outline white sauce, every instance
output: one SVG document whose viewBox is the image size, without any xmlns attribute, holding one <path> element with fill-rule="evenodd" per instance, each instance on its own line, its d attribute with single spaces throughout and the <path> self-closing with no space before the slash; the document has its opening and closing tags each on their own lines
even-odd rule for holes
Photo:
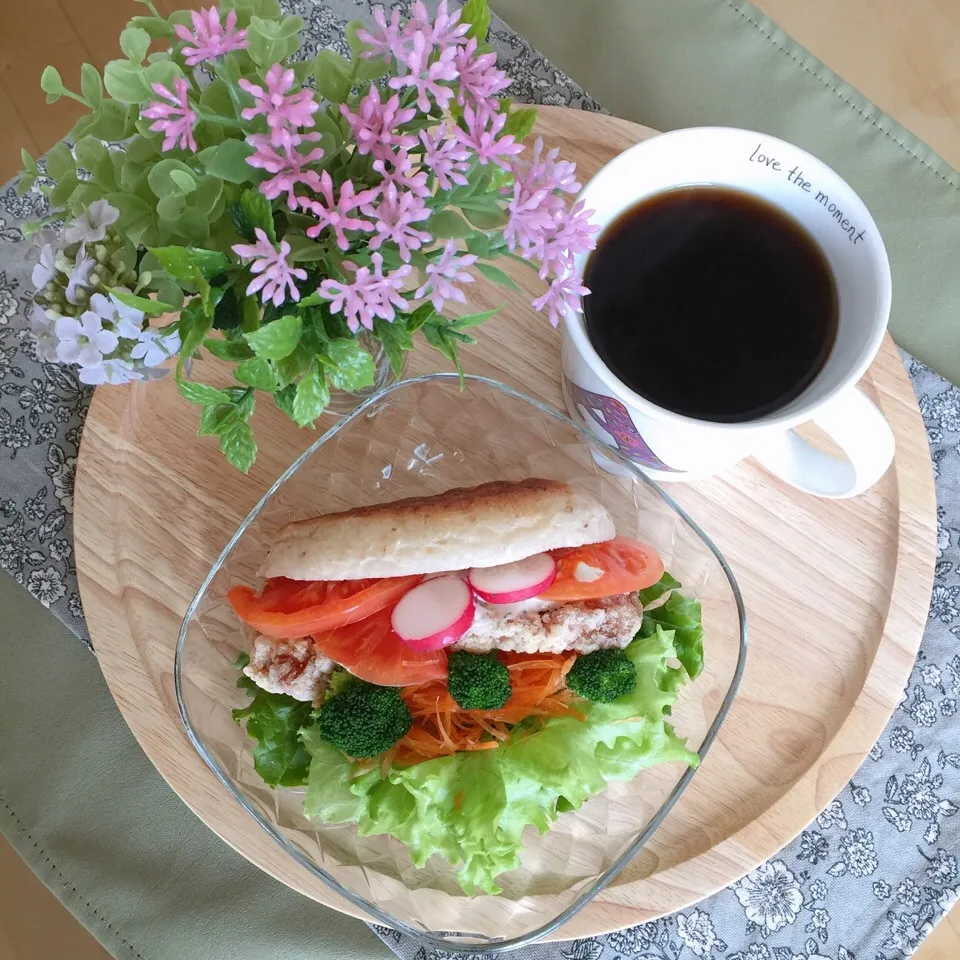
<svg viewBox="0 0 960 960">
<path fill-rule="evenodd" d="M 574 577 L 578 582 L 587 583 L 593 582 L 604 576 L 605 572 L 602 568 L 594 567 L 582 562 L 578 562 L 574 570 Z"/>
<path fill-rule="evenodd" d="M 535 612 L 539 613 L 557 606 L 555 602 L 534 597 L 529 599 L 512 603 L 498 604 L 490 603 L 477 599 L 477 606 L 486 608 L 492 614 L 501 619 L 509 620 L 521 615 Z"/>
</svg>

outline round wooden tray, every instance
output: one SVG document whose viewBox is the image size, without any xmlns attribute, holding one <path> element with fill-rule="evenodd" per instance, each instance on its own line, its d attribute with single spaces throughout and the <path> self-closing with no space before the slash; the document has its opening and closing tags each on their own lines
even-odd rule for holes
<svg viewBox="0 0 960 960">
<path fill-rule="evenodd" d="M 679 909 L 734 881 L 785 845 L 840 791 L 869 751 L 898 702 L 922 636 L 933 575 L 936 524 L 933 479 L 925 433 L 908 378 L 889 338 L 862 384 L 883 410 L 897 437 L 895 464 L 876 488 L 854 500 L 830 501 L 798 494 L 748 461 L 718 478 L 669 489 L 715 541 L 733 567 L 746 599 L 750 633 L 748 665 L 737 700 L 705 764 L 652 840 L 615 882 L 553 936 L 569 938 L 611 931 Z M 86 423 L 76 479 L 75 550 L 85 614 L 106 680 L 129 726 L 159 771 L 189 806 L 220 836 L 256 864 L 313 899 L 357 916 L 357 911 L 293 861 L 234 802 L 191 746 L 178 718 L 173 685 L 174 650 L 182 615 L 213 560 L 262 493 L 315 435 L 297 429 L 268 403 L 254 417 L 262 453 L 248 477 L 226 465 L 214 439 L 196 436 L 197 409 L 180 399 L 170 378 L 159 382 L 97 389 Z M 471 289 L 471 307 L 479 310 L 507 302 L 500 315 L 479 330 L 480 344 L 465 357 L 468 371 L 496 377 L 560 407 L 558 334 L 528 307 L 529 297 L 477 282 Z M 653 131 L 615 118 L 545 107 L 537 130 L 588 178 L 608 159 Z M 215 361 L 201 361 L 196 374 L 205 382 L 226 383 L 227 374 Z M 411 374 L 437 369 L 439 356 L 425 349 L 412 356 Z M 510 275 L 526 286 L 537 283 L 531 271 L 514 264 Z"/>
</svg>

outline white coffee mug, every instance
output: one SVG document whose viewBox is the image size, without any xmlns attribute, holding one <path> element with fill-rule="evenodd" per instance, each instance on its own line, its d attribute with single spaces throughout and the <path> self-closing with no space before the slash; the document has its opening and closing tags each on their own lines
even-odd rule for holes
<svg viewBox="0 0 960 960">
<path fill-rule="evenodd" d="M 565 317 L 562 351 L 563 392 L 570 415 L 597 436 L 615 446 L 657 481 L 692 480 L 712 475 L 751 455 L 773 473 L 799 489 L 824 497 L 841 498 L 857 495 L 875 484 L 890 466 L 894 451 L 893 433 L 880 412 L 856 385 L 877 353 L 886 330 L 891 300 L 889 259 L 875 222 L 852 188 L 825 164 L 791 144 L 767 135 L 739 129 L 714 127 L 682 129 L 650 138 L 631 147 L 604 166 L 581 193 L 601 231 L 627 209 L 652 194 L 687 185 L 721 185 L 761 197 L 795 218 L 817 240 L 832 270 L 838 294 L 839 321 L 835 342 L 821 371 L 800 395 L 768 416 L 742 423 L 717 423 L 679 414 L 652 403 L 617 379 L 592 346 L 582 314 L 569 312 Z M 792 428 L 811 420 L 844 451 L 845 458 L 832 457 L 806 442 Z M 588 255 L 580 255 L 576 264 L 582 271 Z"/>
</svg>

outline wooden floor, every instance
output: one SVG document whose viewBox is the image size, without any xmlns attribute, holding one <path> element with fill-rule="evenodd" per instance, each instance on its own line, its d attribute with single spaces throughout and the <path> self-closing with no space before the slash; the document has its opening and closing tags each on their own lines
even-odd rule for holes
<svg viewBox="0 0 960 960">
<path fill-rule="evenodd" d="M 763 0 L 753 1 L 827 64 L 929 144 L 955 166 L 960 167 L 960 0 Z M 19 149 L 23 145 L 37 157 L 65 134 L 78 112 L 68 99 L 48 107 L 39 86 L 40 73 L 47 63 L 56 64 L 68 86 L 77 87 L 80 66 L 85 60 L 99 66 L 120 54 L 116 39 L 126 19 L 142 10 L 129 0 L 0 0 L 0 184 L 14 174 L 20 165 Z M 5 960 L 108 960 L 108 956 L 39 882 L 9 847 L 0 839 L 0 959 Z M 958 960 L 960 956 L 960 908 L 956 908 L 928 939 L 916 956 L 917 960 Z M 175 0 L 155 0 L 163 13 L 186 4 Z"/>
<path fill-rule="evenodd" d="M 5 960 L 109 960 L 109 955 L 67 910 L 63 908 L 8 844 L 0 836 L 0 959 Z"/>
</svg>

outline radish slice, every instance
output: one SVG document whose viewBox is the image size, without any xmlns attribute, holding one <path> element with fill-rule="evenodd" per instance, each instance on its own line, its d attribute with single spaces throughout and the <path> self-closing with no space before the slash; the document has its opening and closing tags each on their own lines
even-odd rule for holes
<svg viewBox="0 0 960 960">
<path fill-rule="evenodd" d="M 407 592 L 393 609 L 391 616 L 391 626 L 401 641 L 411 649 L 420 652 L 437 650 L 456 642 L 472 625 L 475 612 L 475 603 L 473 595 L 466 581 L 454 575 L 445 575 L 425 581 Z"/>
<path fill-rule="evenodd" d="M 499 604 L 515 603 L 535 597 L 547 590 L 556 579 L 557 565 L 553 557 L 546 553 L 539 553 L 521 560 L 488 568 L 475 568 L 470 570 L 468 579 L 476 594 L 488 603 Z"/>
</svg>

